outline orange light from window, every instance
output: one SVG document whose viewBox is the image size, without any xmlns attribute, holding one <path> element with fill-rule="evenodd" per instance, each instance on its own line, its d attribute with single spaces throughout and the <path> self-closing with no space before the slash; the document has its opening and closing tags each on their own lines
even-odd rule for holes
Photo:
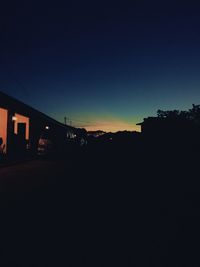
<svg viewBox="0 0 200 267">
<path fill-rule="evenodd" d="M 18 132 L 18 128 L 17 124 L 20 123 L 25 123 L 26 125 L 26 140 L 29 140 L 29 118 L 22 115 L 16 113 L 14 117 L 16 118 L 14 121 L 15 125 L 14 126 L 14 133 L 17 134 Z"/>
<path fill-rule="evenodd" d="M 5 145 L 5 149 L 4 152 L 6 152 L 7 138 L 7 125 L 8 115 L 8 111 L 5 109 L 0 108 L 0 137 L 2 137 L 3 141 L 3 145 Z"/>
</svg>

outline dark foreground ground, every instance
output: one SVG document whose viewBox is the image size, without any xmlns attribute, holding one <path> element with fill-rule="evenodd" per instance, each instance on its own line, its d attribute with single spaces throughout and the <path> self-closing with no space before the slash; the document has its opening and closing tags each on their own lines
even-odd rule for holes
<svg viewBox="0 0 200 267">
<path fill-rule="evenodd" d="M 200 218 L 199 157 L 191 151 L 183 149 L 177 151 L 169 149 L 165 151 L 151 147 L 135 149 L 129 146 L 123 147 L 107 147 L 99 146 L 74 153 L 70 153 L 63 158 L 40 160 L 35 160 L 8 167 L 1 168 L 0 173 L 0 246 L 0 266 L 146 266 L 200 266 L 199 248 L 200 240 L 199 236 Z"/>
</svg>

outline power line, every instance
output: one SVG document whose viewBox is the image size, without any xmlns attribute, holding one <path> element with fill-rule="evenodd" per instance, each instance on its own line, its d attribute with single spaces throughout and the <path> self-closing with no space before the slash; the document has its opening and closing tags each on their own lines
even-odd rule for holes
<svg viewBox="0 0 200 267">
<path fill-rule="evenodd" d="M 82 120 L 74 119 L 73 120 L 73 121 L 83 123 L 90 123 L 90 122 Z"/>
<path fill-rule="evenodd" d="M 66 122 L 70 123 L 71 122 L 72 124 L 72 120 L 74 122 L 84 123 L 87 123 L 88 124 L 92 122 L 77 119 L 73 119 L 69 117 L 65 116 L 64 118 L 64 122 L 68 123 Z"/>
<path fill-rule="evenodd" d="M 65 115 L 64 120 L 64 124 L 67 125 L 75 127 L 84 127 L 89 126 L 93 123 L 87 121 L 75 119 L 72 120 L 70 117 L 66 117 Z"/>
</svg>

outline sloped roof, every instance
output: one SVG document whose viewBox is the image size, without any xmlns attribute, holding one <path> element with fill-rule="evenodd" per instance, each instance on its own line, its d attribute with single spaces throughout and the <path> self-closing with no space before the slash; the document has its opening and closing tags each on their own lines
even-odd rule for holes
<svg viewBox="0 0 200 267">
<path fill-rule="evenodd" d="M 75 130 L 77 128 L 71 127 L 73 126 L 66 125 L 52 118 L 47 115 L 28 105 L 0 91 L 0 106 L 4 108 L 13 109 L 17 112 L 22 113 L 22 115 L 30 116 L 34 117 L 38 117 L 42 119 L 46 120 L 50 123 L 52 123 L 58 126 L 69 129 Z"/>
</svg>

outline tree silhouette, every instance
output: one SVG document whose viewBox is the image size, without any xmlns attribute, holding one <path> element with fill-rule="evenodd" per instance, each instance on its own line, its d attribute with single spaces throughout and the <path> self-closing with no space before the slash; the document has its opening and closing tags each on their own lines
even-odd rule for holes
<svg viewBox="0 0 200 267">
<path fill-rule="evenodd" d="M 165 111 L 159 109 L 157 112 L 157 116 L 160 118 L 165 118 L 174 119 L 179 118 L 181 112 L 179 110 Z"/>
<path fill-rule="evenodd" d="M 171 110 L 164 111 L 159 109 L 157 112 L 157 117 L 163 119 L 183 120 L 191 120 L 199 121 L 200 123 L 200 105 L 194 105 L 194 103 L 192 109 L 189 109 L 189 111 L 185 111 L 173 110 L 169 111 Z"/>
<path fill-rule="evenodd" d="M 190 119 L 194 121 L 195 122 L 200 123 L 200 105 L 197 105 L 193 104 L 192 107 L 193 108 L 189 110 Z"/>
</svg>

